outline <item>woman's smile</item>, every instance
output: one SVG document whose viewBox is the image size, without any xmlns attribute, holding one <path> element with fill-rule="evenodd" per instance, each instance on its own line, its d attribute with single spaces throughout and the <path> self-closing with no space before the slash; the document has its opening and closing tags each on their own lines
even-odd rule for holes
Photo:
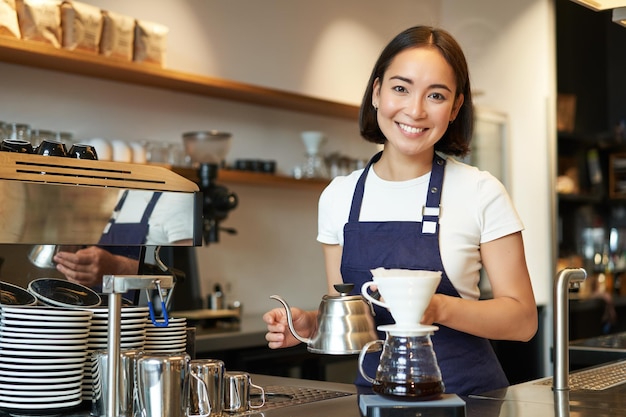
<svg viewBox="0 0 626 417">
<path fill-rule="evenodd" d="M 401 123 L 397 123 L 397 124 L 402 131 L 408 134 L 412 135 L 419 134 L 427 130 L 427 128 L 422 128 L 414 127 Z"/>
</svg>

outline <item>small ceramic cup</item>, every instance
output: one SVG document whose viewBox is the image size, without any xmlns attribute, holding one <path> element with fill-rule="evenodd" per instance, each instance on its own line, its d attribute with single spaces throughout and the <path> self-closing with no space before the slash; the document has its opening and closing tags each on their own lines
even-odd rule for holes
<svg viewBox="0 0 626 417">
<path fill-rule="evenodd" d="M 98 158 L 95 147 L 91 145 L 87 144 L 73 144 L 69 151 L 67 155 L 71 158 L 91 160 L 97 160 Z"/>
<path fill-rule="evenodd" d="M 22 153 L 26 153 L 33 154 L 33 148 L 31 143 L 27 141 L 23 140 L 15 139 L 4 139 L 0 147 L 1 151 Z"/>
<path fill-rule="evenodd" d="M 58 141 L 50 140 L 43 140 L 37 149 L 37 154 L 44 156 L 59 156 L 63 157 L 67 156 L 67 150 L 64 143 Z"/>
</svg>

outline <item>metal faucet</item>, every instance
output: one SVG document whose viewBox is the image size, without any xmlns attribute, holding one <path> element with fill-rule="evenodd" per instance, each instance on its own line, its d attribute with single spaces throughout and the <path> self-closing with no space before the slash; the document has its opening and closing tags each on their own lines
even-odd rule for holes
<svg viewBox="0 0 626 417">
<path fill-rule="evenodd" d="M 565 391 L 569 390 L 569 292 L 570 284 L 583 282 L 587 276 L 586 270 L 579 268 L 577 269 L 565 269 L 559 272 L 554 283 L 553 301 L 554 309 L 553 315 L 554 335 L 553 344 L 554 350 L 553 373 L 553 391 Z"/>
</svg>

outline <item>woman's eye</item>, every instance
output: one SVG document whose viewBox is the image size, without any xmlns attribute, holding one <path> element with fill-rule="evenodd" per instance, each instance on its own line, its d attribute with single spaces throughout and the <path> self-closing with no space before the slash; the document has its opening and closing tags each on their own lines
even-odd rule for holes
<svg viewBox="0 0 626 417">
<path fill-rule="evenodd" d="M 429 96 L 429 98 L 434 99 L 432 100 L 442 101 L 446 99 L 446 98 L 443 94 L 439 93 L 431 93 Z"/>
<path fill-rule="evenodd" d="M 405 87 L 401 86 L 394 86 L 393 89 L 396 92 L 404 93 L 408 91 L 407 90 Z"/>
</svg>

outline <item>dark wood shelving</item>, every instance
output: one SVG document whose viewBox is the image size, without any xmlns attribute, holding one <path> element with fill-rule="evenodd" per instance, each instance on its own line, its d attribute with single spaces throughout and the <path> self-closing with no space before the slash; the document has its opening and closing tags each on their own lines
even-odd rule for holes
<svg viewBox="0 0 626 417">
<path fill-rule="evenodd" d="M 43 43 L 16 39 L 0 36 L 0 61 L 20 65 L 107 80 L 180 92 L 255 105 L 356 121 L 359 110 L 358 106 L 313 97 L 304 95 L 217 78 L 176 71 L 149 65 L 118 60 L 78 51 L 59 49 Z M 291 177 L 230 170 L 221 170 L 218 175 L 218 179 L 224 182 L 272 187 L 302 189 L 321 189 L 329 182 L 325 180 L 299 180 Z M 192 181 L 197 180 L 197 175 L 191 168 L 169 168 Z"/>
<path fill-rule="evenodd" d="M 0 61 L 27 66 L 102 79 L 175 91 L 250 104 L 339 118 L 357 120 L 359 110 L 357 106 L 280 90 L 262 87 L 218 78 L 171 70 L 150 65 L 113 59 L 90 53 L 55 48 L 45 43 L 15 39 L 0 36 Z"/>
<path fill-rule="evenodd" d="M 232 184 L 237 184 L 284 188 L 303 189 L 317 190 L 321 191 L 329 182 L 329 180 L 321 179 L 296 179 L 288 176 L 271 174 L 224 169 L 218 171 L 217 181 Z M 172 171 L 194 182 L 198 182 L 198 175 L 196 169 L 184 167 L 169 167 Z"/>
</svg>

